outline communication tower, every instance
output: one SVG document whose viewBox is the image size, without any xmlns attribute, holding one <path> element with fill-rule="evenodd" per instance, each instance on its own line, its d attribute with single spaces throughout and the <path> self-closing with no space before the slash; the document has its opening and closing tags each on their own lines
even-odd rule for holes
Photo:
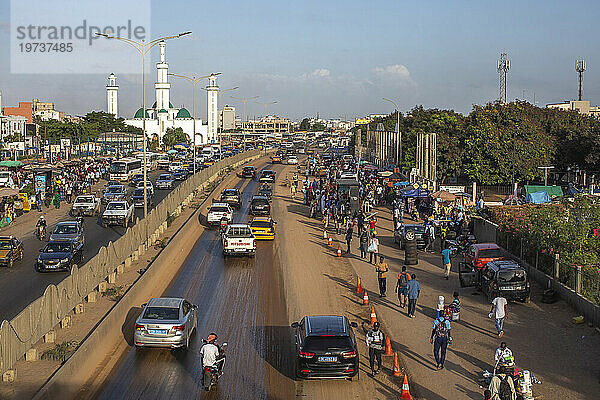
<svg viewBox="0 0 600 400">
<path fill-rule="evenodd" d="M 501 53 L 500 57 L 497 63 L 497 68 L 499 76 L 499 101 L 504 105 L 507 101 L 507 73 L 510 68 L 510 62 L 507 57 L 507 53 Z"/>
<path fill-rule="evenodd" d="M 585 60 L 576 60 L 575 67 L 575 69 L 578 73 L 579 77 L 578 96 L 578 100 L 580 101 L 582 100 L 583 88 L 583 73 L 586 69 L 586 64 Z"/>
</svg>

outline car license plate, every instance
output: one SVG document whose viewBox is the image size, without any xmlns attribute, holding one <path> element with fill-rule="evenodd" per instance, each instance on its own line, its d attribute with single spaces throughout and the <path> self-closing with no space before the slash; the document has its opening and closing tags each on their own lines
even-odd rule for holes
<svg viewBox="0 0 600 400">
<path fill-rule="evenodd" d="M 321 362 L 337 362 L 337 357 L 333 356 L 320 356 L 319 358 L 318 356 L 318 361 Z"/>
<path fill-rule="evenodd" d="M 517 287 L 509 286 L 503 286 L 505 287 L 500 287 L 501 290 L 515 290 L 516 288 Z"/>
<path fill-rule="evenodd" d="M 151 334 L 161 334 L 163 335 L 167 333 L 167 330 L 161 329 L 150 329 L 147 331 Z"/>
</svg>

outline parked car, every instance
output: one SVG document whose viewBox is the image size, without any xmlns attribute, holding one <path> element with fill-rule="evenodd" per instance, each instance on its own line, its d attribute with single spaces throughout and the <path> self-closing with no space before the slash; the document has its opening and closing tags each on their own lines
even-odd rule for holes
<svg viewBox="0 0 600 400">
<path fill-rule="evenodd" d="M 245 166 L 242 171 L 242 177 L 245 178 L 250 178 L 255 179 L 256 177 L 256 168 L 253 166 Z"/>
<path fill-rule="evenodd" d="M 231 189 L 225 189 L 222 193 L 220 198 L 220 202 L 229 204 L 231 207 L 240 208 L 242 201 L 242 195 L 238 189 L 233 188 Z"/>
<path fill-rule="evenodd" d="M 480 270 L 469 263 L 459 263 L 459 280 L 462 287 L 476 287 L 491 299 L 497 296 L 501 296 L 509 300 L 529 301 L 530 295 L 530 283 L 524 268 L 514 261 L 508 260 L 489 261 Z"/>
<path fill-rule="evenodd" d="M 70 212 L 71 216 L 81 216 L 79 215 L 87 216 L 91 216 L 98 215 L 100 208 L 100 199 L 95 197 L 94 195 L 81 195 L 76 197 L 71 208 Z"/>
<path fill-rule="evenodd" d="M 101 218 L 103 227 L 106 227 L 110 225 L 122 225 L 123 227 L 127 227 L 129 223 L 133 223 L 134 206 L 126 201 L 111 201 L 107 206 Z"/>
<path fill-rule="evenodd" d="M 182 168 L 183 169 L 179 169 L 173 172 L 173 177 L 177 180 L 185 180 L 188 176 L 188 172 L 187 170 Z"/>
<path fill-rule="evenodd" d="M 5 266 L 9 268 L 13 267 L 15 262 L 22 260 L 23 256 L 23 249 L 22 242 L 13 236 L 0 236 L 0 265 Z"/>
<path fill-rule="evenodd" d="M 503 249 L 494 243 L 480 243 L 476 244 L 472 244 L 465 253 L 464 260 L 466 263 L 470 264 L 478 269 L 480 269 L 486 264 L 491 261 L 505 260 L 506 258 Z"/>
<path fill-rule="evenodd" d="M 269 217 L 254 217 L 249 225 L 253 234 L 257 240 L 274 240 L 276 235 L 275 226 L 276 223 Z"/>
<path fill-rule="evenodd" d="M 50 271 L 71 271 L 72 268 L 82 264 L 83 260 L 83 244 L 72 240 L 50 240 L 40 252 L 35 264 L 35 270 L 39 272 Z"/>
<path fill-rule="evenodd" d="M 156 185 L 158 189 L 172 189 L 174 186 L 174 179 L 172 175 L 170 174 L 161 174 L 158 178 L 156 182 Z"/>
<path fill-rule="evenodd" d="M 123 200 L 127 197 L 127 193 L 126 189 L 124 185 L 113 185 L 108 187 L 107 187 L 102 198 L 102 203 L 107 204 L 112 201 Z"/>
<path fill-rule="evenodd" d="M 249 213 L 252 215 L 270 215 L 270 206 L 269 201 L 267 197 L 258 195 L 254 195 L 250 202 L 250 208 Z"/>
<path fill-rule="evenodd" d="M 142 188 L 136 188 L 133 193 L 132 196 L 132 202 L 134 207 L 143 207 L 144 205 L 144 189 Z M 147 194 L 146 198 L 147 206 L 150 207 L 154 204 L 154 197 L 153 192 L 149 189 L 151 188 L 147 188 Z"/>
<path fill-rule="evenodd" d="M 417 244 L 417 248 L 424 249 L 426 244 L 425 226 L 420 224 L 403 224 L 400 230 L 395 228 L 394 233 L 394 242 L 397 243 L 400 249 L 404 249 L 406 241 L 406 233 L 410 231 L 414 233 L 416 240 Z"/>
<path fill-rule="evenodd" d="M 252 232 L 251 228 L 246 224 L 229 224 L 222 236 L 223 252 L 224 256 L 235 255 L 248 255 L 252 257 L 256 254 L 256 239 Z"/>
<path fill-rule="evenodd" d="M 65 221 L 63 222 L 58 222 L 51 233 L 49 240 L 71 240 L 79 244 L 83 245 L 85 241 L 84 230 L 83 225 L 78 221 Z"/>
<path fill-rule="evenodd" d="M 358 378 L 359 370 L 359 357 L 358 348 L 353 328 L 357 327 L 357 323 L 351 322 L 344 316 L 328 315 L 324 316 L 306 316 L 299 322 L 295 322 L 291 324 L 295 331 L 296 355 L 296 377 L 301 378 L 346 378 L 350 380 L 354 377 Z"/>
<path fill-rule="evenodd" d="M 149 347 L 159 347 L 188 349 L 191 337 L 196 330 L 197 324 L 197 306 L 182 298 L 152 298 L 147 303 L 142 305 L 142 312 L 135 322 L 134 339 L 134 345 L 136 348 Z"/>
<path fill-rule="evenodd" d="M 229 224 L 233 221 L 233 209 L 226 203 L 217 202 L 219 203 L 213 203 L 209 209 L 207 215 L 207 223 L 210 225 L 219 225 L 222 219 L 226 218 Z"/>
</svg>

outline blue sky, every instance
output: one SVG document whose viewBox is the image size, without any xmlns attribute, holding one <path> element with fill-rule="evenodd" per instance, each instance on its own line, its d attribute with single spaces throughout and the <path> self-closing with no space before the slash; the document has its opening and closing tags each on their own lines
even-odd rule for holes
<svg viewBox="0 0 600 400">
<path fill-rule="evenodd" d="M 599 35 L 597 2 L 580 0 L 576 6 L 564 1 L 368 1 L 183 1 L 151 1 L 152 37 L 190 30 L 192 37 L 169 42 L 166 53 L 171 72 L 207 74 L 211 72 L 223 72 L 218 83 L 224 88 L 239 86 L 235 96 L 260 96 L 259 102 L 278 101 L 268 111 L 296 119 L 314 115 L 350 118 L 364 114 L 390 112 L 393 106 L 380 98 L 387 97 L 397 100 L 402 112 L 421 104 L 425 107 L 450 108 L 466 114 L 474 104 L 483 104 L 498 97 L 496 62 L 500 52 L 507 52 L 512 65 L 509 74 L 509 99 L 524 98 L 533 102 L 533 92 L 539 105 L 574 98 L 577 93 L 577 76 L 574 70 L 574 59 L 585 58 L 587 62 L 584 96 L 595 104 L 600 103 L 600 60 L 594 38 Z M 0 88 L 3 92 L 3 105 L 11 105 L 33 97 L 56 102 L 60 110 L 75 114 L 104 109 L 106 76 L 115 69 L 119 60 L 106 59 L 106 74 L 10 74 L 10 1 L 0 0 Z M 120 115 L 132 115 L 140 101 L 140 75 L 118 75 Z M 183 81 L 172 81 L 171 99 L 175 106 L 192 105 L 191 87 Z M 158 55 L 156 49 L 149 64 L 147 103 L 153 103 L 154 63 Z M 206 95 L 200 90 L 197 99 L 198 117 L 206 118 Z M 248 104 L 248 115 L 263 115 L 264 109 L 260 104 Z M 236 101 L 223 94 L 223 101 L 241 109 Z"/>
</svg>

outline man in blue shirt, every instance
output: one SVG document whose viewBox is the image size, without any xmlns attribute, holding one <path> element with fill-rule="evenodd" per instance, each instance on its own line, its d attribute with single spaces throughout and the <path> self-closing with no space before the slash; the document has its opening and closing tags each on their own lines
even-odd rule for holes
<svg viewBox="0 0 600 400">
<path fill-rule="evenodd" d="M 408 298 L 408 315 L 411 319 L 415 317 L 415 312 L 417 300 L 419 296 L 421 288 L 420 283 L 416 279 L 416 274 L 413 273 L 411 276 L 411 280 L 409 280 L 407 284 Z"/>
<path fill-rule="evenodd" d="M 430 339 L 430 343 L 434 344 L 434 354 L 437 364 L 436 366 L 437 370 L 443 369 L 447 348 L 452 339 L 450 334 L 451 330 L 450 320 L 449 322 L 443 315 L 434 320 Z"/>
<path fill-rule="evenodd" d="M 445 269 L 445 279 L 448 280 L 449 278 L 450 271 L 451 267 L 451 261 L 450 259 L 451 251 L 447 246 L 442 252 L 442 260 L 443 266 Z"/>
</svg>

